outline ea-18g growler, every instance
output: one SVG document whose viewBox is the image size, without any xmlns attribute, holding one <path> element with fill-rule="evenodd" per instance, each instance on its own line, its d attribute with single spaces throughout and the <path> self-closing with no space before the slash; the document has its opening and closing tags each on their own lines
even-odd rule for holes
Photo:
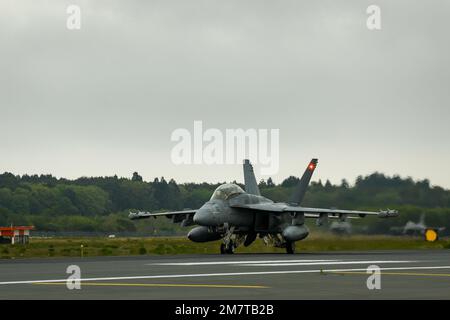
<svg viewBox="0 0 450 320">
<path fill-rule="evenodd" d="M 306 238 L 309 234 L 309 230 L 305 223 L 306 219 L 315 219 L 317 225 L 322 225 L 329 219 L 337 219 L 341 221 L 373 215 L 383 218 L 398 216 L 398 210 L 388 210 L 376 212 L 303 207 L 301 204 L 313 173 L 317 165 L 317 160 L 312 158 L 298 184 L 295 188 L 288 202 L 275 202 L 261 195 L 254 173 L 253 168 L 249 160 L 245 160 L 243 165 L 245 185 L 245 191 L 237 185 L 228 183 L 221 185 L 215 190 L 210 199 L 200 209 L 154 213 L 144 212 L 130 213 L 130 219 L 140 219 L 152 217 L 165 216 L 184 226 L 199 225 L 188 232 L 187 236 L 191 241 L 200 242 L 223 240 L 220 249 L 221 254 L 232 253 L 239 245 L 250 246 L 258 236 L 268 245 L 286 248 L 286 252 L 290 254 L 295 253 L 295 243 Z"/>
</svg>

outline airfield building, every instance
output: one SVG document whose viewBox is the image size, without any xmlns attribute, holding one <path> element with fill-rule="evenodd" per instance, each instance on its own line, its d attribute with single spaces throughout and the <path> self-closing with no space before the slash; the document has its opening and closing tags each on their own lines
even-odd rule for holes
<svg viewBox="0 0 450 320">
<path fill-rule="evenodd" d="M 34 227 L 32 226 L 13 226 L 9 227 L 0 227 L 0 243 L 22 244 L 26 244 L 29 242 L 30 230 L 34 229 Z"/>
</svg>

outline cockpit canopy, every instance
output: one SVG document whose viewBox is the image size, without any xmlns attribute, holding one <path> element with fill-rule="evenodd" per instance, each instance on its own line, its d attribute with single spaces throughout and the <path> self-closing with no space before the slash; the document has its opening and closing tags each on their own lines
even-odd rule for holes
<svg viewBox="0 0 450 320">
<path fill-rule="evenodd" d="M 214 200 L 216 199 L 223 200 L 227 200 L 231 197 L 238 194 L 241 194 L 246 193 L 238 185 L 234 184 L 227 183 L 227 184 L 220 185 L 214 192 L 212 195 L 210 200 Z"/>
</svg>

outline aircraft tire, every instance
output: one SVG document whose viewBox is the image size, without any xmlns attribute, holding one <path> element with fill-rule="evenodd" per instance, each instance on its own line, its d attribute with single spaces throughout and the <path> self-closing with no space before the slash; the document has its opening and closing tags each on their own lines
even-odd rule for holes
<svg viewBox="0 0 450 320">
<path fill-rule="evenodd" d="M 234 252 L 235 246 L 234 248 L 234 244 L 231 240 L 228 245 L 228 247 L 226 247 L 226 253 L 231 254 L 235 253 Z"/>
<path fill-rule="evenodd" d="M 295 252 L 295 242 L 293 241 L 291 242 L 286 242 L 286 250 L 287 254 L 294 254 Z"/>
</svg>

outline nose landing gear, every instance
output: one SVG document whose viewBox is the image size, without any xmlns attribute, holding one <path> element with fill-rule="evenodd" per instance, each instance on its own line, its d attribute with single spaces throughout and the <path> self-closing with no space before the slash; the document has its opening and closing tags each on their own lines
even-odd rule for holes
<svg viewBox="0 0 450 320">
<path fill-rule="evenodd" d="M 233 226 L 229 227 L 227 223 L 224 227 L 226 231 L 223 239 L 223 243 L 221 245 L 220 250 L 221 254 L 233 254 L 235 249 L 238 245 L 238 243 L 233 242 L 233 233 L 235 229 L 235 227 Z"/>
<path fill-rule="evenodd" d="M 293 240 L 292 242 L 288 241 L 286 243 L 286 250 L 287 254 L 294 254 L 295 252 L 295 243 Z"/>
</svg>

